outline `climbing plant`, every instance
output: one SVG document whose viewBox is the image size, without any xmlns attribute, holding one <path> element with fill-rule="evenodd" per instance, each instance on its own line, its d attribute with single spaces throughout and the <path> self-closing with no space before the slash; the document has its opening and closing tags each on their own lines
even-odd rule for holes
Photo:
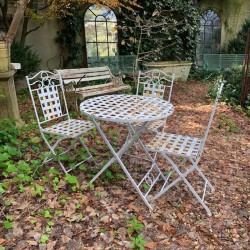
<svg viewBox="0 0 250 250">
<path fill-rule="evenodd" d="M 56 41 L 59 45 L 61 50 L 61 60 L 63 64 L 64 65 L 61 66 L 70 68 L 71 67 L 78 67 L 82 66 L 82 47 L 81 43 L 77 41 L 77 37 L 81 35 L 82 22 L 83 22 L 82 16 L 79 14 L 79 10 L 77 5 L 76 4 L 72 4 L 70 9 L 68 9 L 68 14 L 61 18 L 60 23 L 61 28 L 57 33 Z"/>
<path fill-rule="evenodd" d="M 132 53 L 137 54 L 138 46 L 141 46 L 140 50 L 143 55 L 143 60 L 193 60 L 195 56 L 196 42 L 196 37 L 199 31 L 199 15 L 196 4 L 195 6 L 192 0 L 183 1 L 181 0 L 170 0 L 160 1 L 162 0 L 148 1 L 139 0 L 137 1 L 143 8 L 138 9 L 131 14 L 124 10 L 120 19 L 120 23 L 122 36 L 121 43 L 121 54 Z M 141 26 L 148 27 L 147 32 L 141 33 Z"/>
</svg>

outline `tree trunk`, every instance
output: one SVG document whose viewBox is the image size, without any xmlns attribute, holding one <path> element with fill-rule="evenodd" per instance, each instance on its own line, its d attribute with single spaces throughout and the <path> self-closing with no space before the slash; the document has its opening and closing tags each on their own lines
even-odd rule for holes
<svg viewBox="0 0 250 250">
<path fill-rule="evenodd" d="M 13 41 L 18 29 L 20 22 L 24 15 L 24 11 L 27 4 L 28 4 L 29 0 L 19 0 L 17 3 L 17 8 L 14 17 L 12 21 L 9 29 L 4 39 L 11 44 Z"/>
</svg>

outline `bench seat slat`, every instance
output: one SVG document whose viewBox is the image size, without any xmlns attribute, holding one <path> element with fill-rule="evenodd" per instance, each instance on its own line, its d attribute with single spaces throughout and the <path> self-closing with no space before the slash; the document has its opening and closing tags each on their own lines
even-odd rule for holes
<svg viewBox="0 0 250 250">
<path fill-rule="evenodd" d="M 105 94 L 112 93 L 120 91 L 129 90 L 130 88 L 130 87 L 126 85 L 123 85 L 115 87 L 115 86 L 99 89 L 97 88 L 85 90 L 76 91 L 75 93 L 81 95 L 83 98 L 92 96 L 101 95 Z"/>
<path fill-rule="evenodd" d="M 73 94 L 81 95 L 82 99 L 93 96 L 117 92 L 120 91 L 129 90 L 131 86 L 125 85 L 122 81 L 112 82 L 113 76 L 108 66 L 104 67 L 84 68 L 56 70 L 56 73 L 59 74 L 64 84 L 68 84 L 73 83 L 73 88 L 66 90 L 70 95 Z M 96 80 L 103 80 L 103 81 L 94 85 L 91 85 L 91 82 Z M 86 86 L 76 86 L 79 82 L 83 83 L 86 82 Z"/>
</svg>

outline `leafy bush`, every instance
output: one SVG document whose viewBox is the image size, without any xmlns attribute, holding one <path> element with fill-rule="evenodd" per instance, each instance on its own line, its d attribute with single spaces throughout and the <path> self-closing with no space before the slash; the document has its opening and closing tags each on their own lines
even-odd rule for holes
<svg viewBox="0 0 250 250">
<path fill-rule="evenodd" d="M 41 60 L 37 54 L 33 51 L 31 46 L 22 46 L 18 43 L 13 43 L 11 46 L 11 61 L 13 62 L 20 63 L 21 65 L 21 69 L 17 71 L 18 72 L 14 75 L 18 78 L 22 78 L 25 76 L 30 74 L 31 73 L 38 71 L 40 66 Z"/>
<path fill-rule="evenodd" d="M 4 192 L 4 189 L 8 187 L 7 178 L 12 182 L 25 183 L 33 180 L 35 170 L 41 165 L 41 159 L 31 160 L 27 161 L 27 154 L 40 151 L 42 146 L 37 144 L 37 142 L 33 140 L 37 137 L 31 137 L 29 132 L 37 130 L 37 125 L 33 124 L 23 125 L 17 128 L 14 120 L 6 119 L 1 121 L 0 121 L 0 185 L 0 194 Z M 4 182 L 1 183 L 2 177 L 6 178 Z"/>
<path fill-rule="evenodd" d="M 216 71 L 210 71 L 202 69 L 199 69 L 191 68 L 189 75 L 189 79 L 191 79 L 203 81 L 212 81 L 216 79 L 217 79 L 217 78 L 220 74 L 220 72 Z"/>
<path fill-rule="evenodd" d="M 247 38 L 247 34 L 248 30 L 250 27 L 250 19 L 246 19 L 244 23 L 242 25 L 241 29 L 236 35 L 234 39 L 230 40 L 228 44 L 227 49 L 224 49 L 220 52 L 224 53 L 235 54 L 244 54 Z"/>
<path fill-rule="evenodd" d="M 140 38 L 140 27 L 137 26 L 138 15 L 140 16 L 140 20 L 143 20 L 143 25 L 151 28 L 144 32 L 141 45 L 140 52 L 144 53 L 144 57 L 147 61 L 156 60 L 193 60 L 195 57 L 196 41 L 196 37 L 199 32 L 200 23 L 199 22 L 199 15 L 197 7 L 191 0 L 184 1 L 182 0 L 174 0 L 164 1 L 160 0 L 150 1 L 146 1 L 138 0 L 137 2 L 143 7 L 134 12 L 126 12 L 125 10 L 119 21 L 121 28 L 121 33 L 122 37 L 120 50 L 121 54 L 137 54 Z M 161 24 L 167 24 L 162 26 Z"/>
<path fill-rule="evenodd" d="M 225 80 L 225 83 L 221 97 L 221 100 L 227 103 L 228 104 L 235 105 L 239 105 L 240 103 L 240 99 L 242 80 L 242 66 L 239 65 L 228 68 L 222 69 L 219 76 L 217 77 Z M 217 92 L 219 81 L 217 83 L 213 83 L 210 88 L 209 95 L 213 97 L 215 97 Z"/>
</svg>

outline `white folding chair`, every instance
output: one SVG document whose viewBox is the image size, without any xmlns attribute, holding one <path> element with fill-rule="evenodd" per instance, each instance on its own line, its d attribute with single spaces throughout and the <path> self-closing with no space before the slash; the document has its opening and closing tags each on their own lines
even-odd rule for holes
<svg viewBox="0 0 250 250">
<path fill-rule="evenodd" d="M 214 192 L 214 188 L 199 168 L 198 164 L 200 160 L 213 118 L 217 107 L 218 101 L 222 91 L 223 85 L 223 81 L 217 93 L 216 100 L 210 117 L 208 125 L 203 138 L 199 138 L 167 133 L 164 132 L 156 134 L 156 135 L 152 141 L 146 145 L 147 149 L 152 152 L 159 153 L 169 162 L 173 169 L 165 178 L 164 183 L 160 190 L 154 198 L 155 200 L 161 196 L 172 187 L 178 183 L 179 181 L 183 180 L 193 194 L 206 211 L 209 216 L 211 216 L 211 212 L 207 206 L 204 201 L 206 192 L 207 186 Z M 199 194 L 197 193 L 186 177 L 196 170 L 198 174 L 204 182 L 204 187 Z M 174 173 L 177 173 L 177 178 L 173 180 L 172 179 Z M 152 173 L 148 172 L 145 176 L 148 176 Z M 151 176 L 151 179 L 154 179 L 154 176 Z M 188 166 L 184 165 L 188 163 Z"/>
<path fill-rule="evenodd" d="M 51 72 L 47 71 L 41 71 L 32 77 L 26 76 L 26 81 L 28 85 L 40 132 L 42 137 L 53 155 L 52 157 L 46 157 L 43 162 L 44 163 L 48 162 L 54 159 L 57 160 L 63 171 L 67 173 L 87 160 L 94 159 L 81 138 L 82 135 L 95 127 L 92 122 L 85 120 L 79 120 L 70 118 L 64 93 L 64 88 L 58 76 Z M 88 156 L 87 158 L 79 162 L 73 167 L 66 169 L 64 165 L 60 159 L 62 155 L 67 153 L 76 146 L 77 140 L 85 150 Z M 64 152 L 58 152 L 58 147 L 63 140 L 70 140 L 70 144 Z"/>
<path fill-rule="evenodd" d="M 154 69 L 155 70 L 150 70 L 145 72 L 139 71 L 138 78 L 137 86 L 136 95 L 142 94 L 144 96 L 148 96 L 156 98 L 164 99 L 166 96 L 166 100 L 170 102 L 171 98 L 173 85 L 175 76 L 175 74 L 169 75 L 171 74 L 167 74 L 163 71 Z M 162 132 L 164 130 L 164 126 L 166 122 L 166 119 L 162 119 L 151 123 L 148 129 L 157 133 L 162 126 L 163 128 Z"/>
</svg>

